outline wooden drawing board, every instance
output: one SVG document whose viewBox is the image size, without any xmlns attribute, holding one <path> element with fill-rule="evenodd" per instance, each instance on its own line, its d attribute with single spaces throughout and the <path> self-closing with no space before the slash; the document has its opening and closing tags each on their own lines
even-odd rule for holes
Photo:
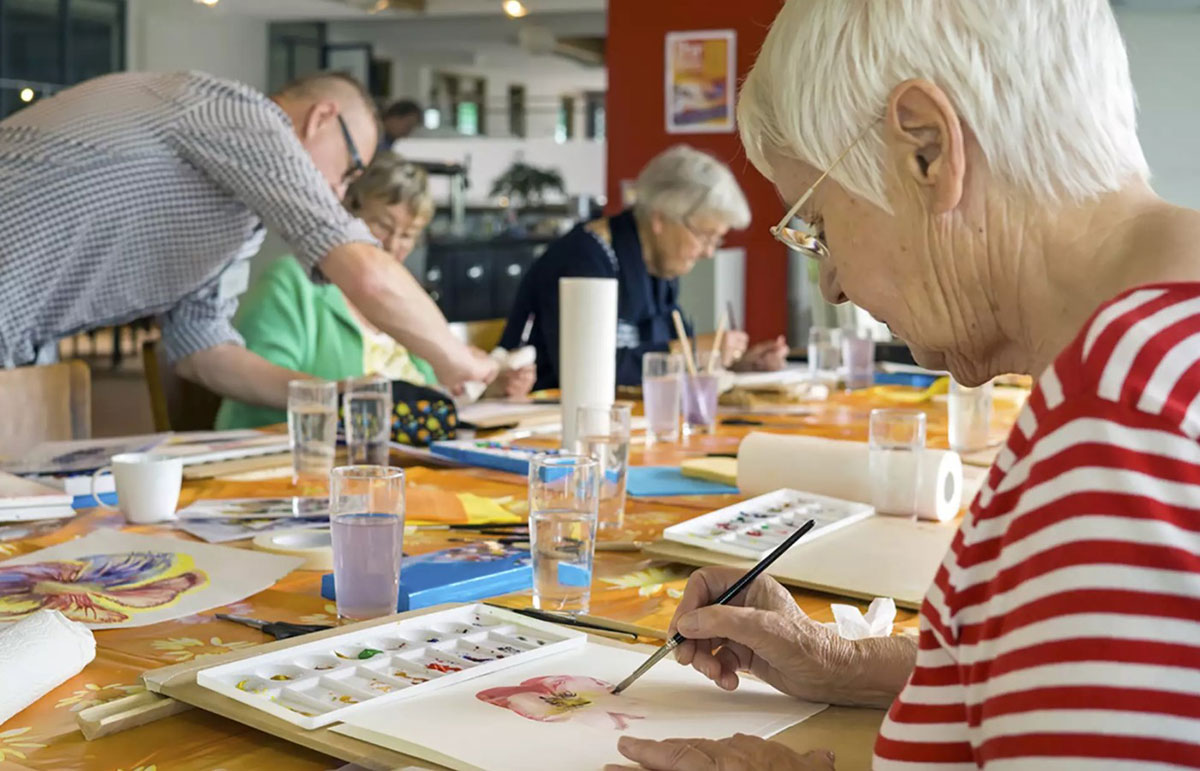
<svg viewBox="0 0 1200 771">
<path fill-rule="evenodd" d="M 246 725 L 307 748 L 374 771 L 411 767 L 431 769 L 439 767 L 397 752 L 333 732 L 332 726 L 308 731 L 198 685 L 195 674 L 200 670 L 359 629 L 391 623 L 400 618 L 413 618 L 455 607 L 459 604 L 447 604 L 331 629 L 298 638 L 283 640 L 168 667 L 147 671 L 142 677 L 148 690 Z M 816 748 L 834 750 L 840 768 L 869 768 L 874 738 L 886 713 L 880 709 L 831 708 L 777 735 L 775 739 L 801 752 Z M 590 635 L 589 642 L 620 647 L 626 645 Z M 636 649 L 649 655 L 656 649 L 652 646 L 638 645 Z M 675 666 L 674 662 L 662 662 L 659 666 Z"/>
<path fill-rule="evenodd" d="M 898 606 L 918 610 L 939 566 L 948 550 L 960 520 L 943 523 L 907 520 L 876 515 L 825 535 L 807 544 L 802 540 L 768 569 L 768 573 L 783 584 L 866 600 L 878 597 L 892 597 Z M 649 555 L 691 565 L 723 565 L 749 569 L 754 562 L 667 540 L 660 540 L 642 549 Z"/>
</svg>

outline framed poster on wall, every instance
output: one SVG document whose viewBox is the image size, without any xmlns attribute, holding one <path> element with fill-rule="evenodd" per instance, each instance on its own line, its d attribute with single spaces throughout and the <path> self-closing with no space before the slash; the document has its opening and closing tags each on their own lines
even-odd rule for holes
<svg viewBox="0 0 1200 771">
<path fill-rule="evenodd" d="M 671 31 L 666 37 L 665 54 L 666 58 L 665 79 L 666 120 L 668 133 L 715 133 L 732 132 L 734 128 L 734 102 L 736 87 L 736 32 L 732 30 Z"/>
</svg>

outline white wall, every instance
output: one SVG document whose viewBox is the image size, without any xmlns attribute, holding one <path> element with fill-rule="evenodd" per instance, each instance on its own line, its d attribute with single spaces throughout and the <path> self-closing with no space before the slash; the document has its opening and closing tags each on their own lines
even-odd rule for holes
<svg viewBox="0 0 1200 771">
<path fill-rule="evenodd" d="M 1139 100 L 1139 132 L 1153 174 L 1152 183 L 1158 193 L 1174 203 L 1200 209 L 1200 13 L 1117 9 L 1117 17 L 1128 48 L 1133 79 Z"/>
<path fill-rule="evenodd" d="M 128 7 L 128 68 L 132 70 L 157 71 L 200 70 L 222 77 L 240 81 L 261 90 L 267 90 L 268 36 L 266 20 L 227 12 L 219 6 L 211 9 L 186 0 L 130 0 Z"/>
</svg>

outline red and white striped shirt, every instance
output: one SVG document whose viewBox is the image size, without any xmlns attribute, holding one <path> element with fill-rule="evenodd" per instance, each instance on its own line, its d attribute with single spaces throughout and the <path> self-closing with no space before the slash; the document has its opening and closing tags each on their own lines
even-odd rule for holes
<svg viewBox="0 0 1200 771">
<path fill-rule="evenodd" d="M 1039 381 L 936 576 L 922 606 L 917 667 L 887 716 L 876 744 L 874 768 L 883 770 L 924 768 L 1057 771 L 1067 769 L 1150 770 L 1200 767 L 1200 429 L 1200 283 L 1138 287 L 1102 307 Z"/>
</svg>

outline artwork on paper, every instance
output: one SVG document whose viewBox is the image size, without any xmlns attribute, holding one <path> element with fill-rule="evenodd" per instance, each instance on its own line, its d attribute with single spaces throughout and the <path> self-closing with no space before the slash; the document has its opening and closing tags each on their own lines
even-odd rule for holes
<svg viewBox="0 0 1200 771">
<path fill-rule="evenodd" d="M 767 738 L 825 708 L 782 695 L 763 683 L 746 678 L 735 692 L 724 692 L 697 672 L 668 660 L 657 665 L 620 696 L 611 694 L 612 683 L 620 682 L 646 660 L 646 652 L 589 642 L 583 647 L 515 665 L 417 697 L 345 717 L 343 723 L 331 730 L 455 769 L 466 771 L 556 771 L 562 768 L 599 768 L 624 762 L 616 748 L 621 735 L 653 739 L 688 737 L 719 739 L 739 732 Z M 450 724 L 471 725 L 472 742 L 465 742 L 444 727 Z"/>
<path fill-rule="evenodd" d="M 716 133 L 733 132 L 734 117 L 736 33 L 732 30 L 670 32 L 666 37 L 666 73 L 665 88 L 667 133 Z"/>
<path fill-rule="evenodd" d="M 124 533 L 114 530 L 100 530 L 75 540 L 0 563 L 0 623 L 17 621 L 43 608 L 57 609 L 69 618 L 97 629 L 141 626 L 175 619 L 238 601 L 267 588 L 300 564 L 302 559 L 200 544 L 173 538 Z"/>
<path fill-rule="evenodd" d="M 261 519 L 243 518 L 219 519 L 203 519 L 181 522 L 177 528 L 209 543 L 222 543 L 250 538 L 266 533 L 282 530 L 320 528 L 329 526 L 328 516 L 307 518 L 265 518 Z"/>
<path fill-rule="evenodd" d="M 475 697 L 483 702 L 507 709 L 527 719 L 543 722 L 573 722 L 624 731 L 634 720 L 644 719 L 636 702 L 627 697 L 615 696 L 611 693 L 614 684 L 593 678 L 564 675 L 554 675 L 531 678 L 515 686 L 491 688 L 478 692 Z"/>
</svg>

